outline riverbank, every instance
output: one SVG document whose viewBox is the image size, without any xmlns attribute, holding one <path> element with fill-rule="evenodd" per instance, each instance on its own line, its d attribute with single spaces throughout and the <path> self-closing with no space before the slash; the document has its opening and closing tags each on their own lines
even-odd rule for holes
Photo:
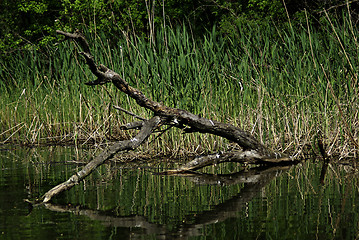
<svg viewBox="0 0 359 240">
<path fill-rule="evenodd" d="M 147 96 L 168 106 L 184 109 L 210 119 L 231 123 L 244 129 L 271 148 L 301 157 L 313 152 L 319 155 L 318 140 L 323 141 L 326 154 L 340 158 L 357 157 L 359 120 L 358 115 L 358 29 L 348 15 L 340 24 L 331 19 L 324 19 L 321 26 L 303 25 L 278 26 L 273 23 L 263 26 L 248 24 L 234 28 L 232 36 L 221 36 L 215 28 L 200 39 L 196 38 L 185 28 L 172 29 L 168 27 L 157 32 L 156 38 L 152 41 L 120 34 L 117 43 L 109 43 L 101 34 L 85 33 L 90 42 L 92 54 L 102 63 L 121 74 L 130 84 L 144 92 Z M 17 53 L 9 60 L 1 62 L 0 78 L 7 80 L 1 82 L 0 143 L 12 143 L 29 146 L 46 144 L 99 145 L 112 141 L 123 140 L 135 135 L 135 131 L 120 131 L 120 125 L 136 120 L 112 107 L 118 105 L 144 118 L 150 118 L 151 114 L 137 106 L 132 100 L 109 85 L 90 87 L 83 84 L 95 79 L 78 54 L 79 49 L 72 42 L 63 42 L 58 45 L 41 51 L 33 50 Z M 226 150 L 237 147 L 226 140 L 212 135 L 182 134 L 179 130 L 171 129 L 159 137 L 150 139 L 148 144 L 141 146 L 139 151 L 147 154 L 180 156 Z"/>
</svg>

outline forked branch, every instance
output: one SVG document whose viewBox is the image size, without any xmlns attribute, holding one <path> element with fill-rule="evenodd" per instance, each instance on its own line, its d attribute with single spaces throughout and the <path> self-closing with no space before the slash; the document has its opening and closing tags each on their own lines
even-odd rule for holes
<svg viewBox="0 0 359 240">
<path fill-rule="evenodd" d="M 71 188 L 76 185 L 95 170 L 98 166 L 102 165 L 105 161 L 110 159 L 117 153 L 121 151 L 127 150 L 131 150 L 135 149 L 143 143 L 161 123 L 160 117 L 156 116 L 151 119 L 147 121 L 145 121 L 141 129 L 137 135 L 133 138 L 129 140 L 120 141 L 114 144 L 104 151 L 91 161 L 80 171 L 76 173 L 72 176 L 66 181 L 56 186 L 50 190 L 42 196 L 42 201 L 46 203 L 50 201 L 52 197 L 62 192 Z"/>
</svg>

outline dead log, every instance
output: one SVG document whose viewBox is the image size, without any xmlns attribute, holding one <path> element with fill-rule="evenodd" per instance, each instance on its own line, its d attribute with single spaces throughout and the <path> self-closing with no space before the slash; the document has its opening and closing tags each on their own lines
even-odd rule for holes
<svg viewBox="0 0 359 240">
<path fill-rule="evenodd" d="M 293 160 L 285 154 L 276 152 L 271 150 L 266 147 L 247 132 L 230 124 L 204 118 L 182 109 L 172 108 L 148 98 L 139 90 L 129 85 L 119 74 L 103 65 L 95 63 L 94 58 L 91 54 L 89 45 L 85 38 L 80 32 L 70 33 L 57 30 L 58 34 L 65 36 L 65 39 L 71 39 L 77 42 L 84 51 L 79 53 L 84 57 L 91 71 L 98 79 L 84 84 L 89 85 L 100 85 L 108 83 L 112 83 L 121 91 L 136 101 L 138 105 L 153 112 L 155 117 L 147 121 L 145 120 L 122 126 L 121 129 L 129 129 L 138 128 L 142 129 L 134 139 L 118 142 L 110 147 L 85 166 L 82 170 L 74 175 L 67 181 L 55 187 L 45 194 L 42 198 L 44 203 L 50 201 L 52 197 L 59 193 L 72 187 L 91 173 L 97 167 L 105 161 L 110 159 L 118 152 L 124 150 L 135 149 L 157 128 L 161 125 L 170 125 L 181 129 L 186 133 L 196 132 L 213 134 L 227 139 L 238 144 L 244 151 L 234 151 L 226 153 L 220 153 L 196 158 L 192 161 L 175 170 L 170 171 L 167 173 L 175 173 L 202 168 L 209 165 L 223 162 L 234 161 L 249 163 L 273 164 L 287 162 L 293 162 Z M 115 108 L 126 112 L 126 110 L 117 107 Z"/>
</svg>

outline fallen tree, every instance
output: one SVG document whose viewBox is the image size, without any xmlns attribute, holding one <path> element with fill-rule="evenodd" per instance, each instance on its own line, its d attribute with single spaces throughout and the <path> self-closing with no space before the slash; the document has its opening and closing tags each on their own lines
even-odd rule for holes
<svg viewBox="0 0 359 240">
<path fill-rule="evenodd" d="M 206 166 L 230 161 L 255 164 L 284 164 L 294 163 L 293 159 L 285 154 L 273 151 L 266 147 L 247 132 L 230 124 L 204 118 L 182 109 L 172 108 L 148 98 L 139 90 L 129 85 L 119 74 L 103 65 L 95 62 L 93 57 L 90 52 L 89 44 L 80 32 L 70 33 L 61 31 L 57 31 L 57 33 L 65 36 L 65 40 L 71 39 L 77 42 L 83 50 L 80 54 L 84 57 L 91 71 L 97 78 L 95 81 L 87 82 L 86 85 L 100 85 L 108 83 L 112 83 L 121 91 L 136 101 L 138 105 L 153 112 L 153 117 L 149 120 L 142 119 L 140 121 L 124 125 L 121 129 L 140 129 L 139 133 L 132 139 L 118 142 L 114 144 L 100 154 L 87 164 L 83 169 L 72 176 L 65 182 L 60 184 L 49 191 L 39 200 L 43 202 L 49 202 L 53 196 L 72 187 L 91 173 L 95 169 L 106 161 L 110 159 L 117 153 L 121 151 L 135 149 L 143 143 L 155 130 L 164 125 L 180 128 L 185 133 L 191 133 L 196 132 L 213 134 L 227 139 L 239 145 L 243 149 L 240 151 L 233 151 L 198 157 L 177 169 L 166 172 L 166 174 L 171 174 L 200 169 Z M 127 111 L 116 106 L 116 108 L 126 112 Z"/>
</svg>

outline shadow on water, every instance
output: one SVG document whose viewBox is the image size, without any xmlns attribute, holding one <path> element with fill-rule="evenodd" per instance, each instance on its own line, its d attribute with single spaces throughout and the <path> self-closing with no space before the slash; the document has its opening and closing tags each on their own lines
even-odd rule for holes
<svg viewBox="0 0 359 240">
<path fill-rule="evenodd" d="M 260 167 L 243 170 L 239 164 L 232 163 L 206 169 L 201 173 L 191 173 L 173 176 L 156 174 L 173 167 L 173 163 L 155 161 L 138 163 L 110 163 L 102 166 L 80 184 L 55 198 L 52 204 L 40 205 L 32 209 L 22 200 L 26 198 L 33 199 L 40 196 L 50 188 L 66 179 L 81 168 L 83 163 L 77 156 L 86 156 L 86 152 L 79 153 L 73 148 L 56 148 L 52 149 L 8 150 L 0 152 L 0 239 L 7 239 L 189 239 L 200 239 L 204 237 L 215 239 L 353 239 L 359 238 L 359 210 L 356 205 L 359 200 L 358 170 L 350 164 L 314 163 L 309 161 L 293 166 L 285 166 L 268 168 Z"/>
<path fill-rule="evenodd" d="M 238 194 L 227 200 L 217 205 L 212 206 L 211 210 L 196 213 L 194 217 L 192 215 L 184 218 L 192 218 L 191 223 L 182 223 L 173 231 L 169 230 L 165 225 L 152 223 L 142 216 L 114 216 L 105 212 L 86 209 L 79 207 L 74 207 L 67 205 L 45 204 L 44 206 L 51 211 L 62 212 L 69 212 L 78 215 L 83 215 L 98 221 L 107 226 L 133 228 L 144 228 L 146 234 L 153 234 L 166 238 L 166 236 L 186 237 L 201 236 L 204 226 L 218 223 L 237 216 L 240 211 L 246 206 L 248 202 L 258 195 L 263 187 L 268 184 L 271 180 L 290 168 L 292 166 L 283 166 L 281 167 L 260 167 L 247 170 L 232 174 L 219 175 L 215 174 L 196 173 L 180 174 L 170 177 L 185 177 L 194 183 L 204 185 L 211 184 L 224 186 L 225 185 L 244 183 L 245 185 Z"/>
</svg>

